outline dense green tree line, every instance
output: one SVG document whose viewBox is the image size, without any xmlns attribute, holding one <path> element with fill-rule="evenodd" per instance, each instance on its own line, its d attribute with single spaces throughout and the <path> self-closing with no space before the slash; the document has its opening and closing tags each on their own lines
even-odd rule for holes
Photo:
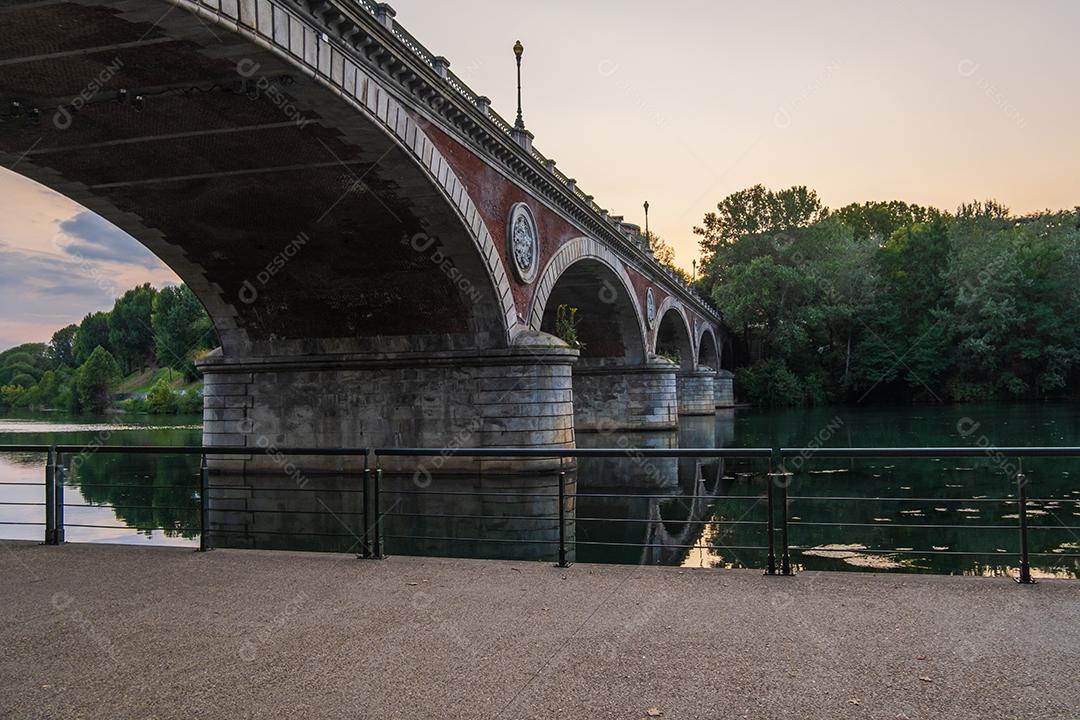
<svg viewBox="0 0 1080 720">
<path fill-rule="evenodd" d="M 701 289 L 712 296 L 743 351 L 735 385 L 745 401 L 776 405 L 848 401 L 962 401 L 998 398 L 1035 399 L 1074 397 L 1078 394 L 1080 351 L 1080 222 L 1074 212 L 1058 211 L 1017 218 L 995 201 L 963 205 L 954 213 L 894 201 L 854 204 L 831 212 L 812 190 L 800 186 L 776 192 L 757 186 L 727 196 L 696 230 L 703 253 Z"/>
<path fill-rule="evenodd" d="M 193 362 L 203 352 L 216 344 L 216 336 L 209 318 L 192 292 L 184 285 L 156 290 L 147 283 L 129 290 L 116 300 L 111 312 L 88 313 L 78 325 L 73 324 L 56 331 L 48 343 L 28 343 L 0 352 L 0 405 L 12 407 L 50 408 L 79 412 L 99 412 L 109 405 L 111 395 L 122 376 L 154 366 L 169 367 L 191 380 L 198 377 Z M 157 393 L 158 406 L 168 405 L 169 388 L 165 387 Z"/>
</svg>

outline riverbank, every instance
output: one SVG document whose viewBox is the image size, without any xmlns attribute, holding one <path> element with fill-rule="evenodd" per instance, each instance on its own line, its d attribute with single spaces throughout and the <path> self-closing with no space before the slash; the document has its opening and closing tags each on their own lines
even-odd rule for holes
<svg viewBox="0 0 1080 720">
<path fill-rule="evenodd" d="M 1073 582 L 1052 580 L 1024 588 L 1006 579 L 807 572 L 792 578 L 764 578 L 759 572 L 584 565 L 561 571 L 550 564 L 395 557 L 379 562 L 334 555 L 217 550 L 204 554 L 178 549 L 1 542 L 0 564 L 4 576 L 0 712 L 3 717 L 189 717 L 570 718 L 697 718 L 1067 718 L 1080 703 L 1074 672 L 1080 660 L 1080 597 Z"/>
</svg>

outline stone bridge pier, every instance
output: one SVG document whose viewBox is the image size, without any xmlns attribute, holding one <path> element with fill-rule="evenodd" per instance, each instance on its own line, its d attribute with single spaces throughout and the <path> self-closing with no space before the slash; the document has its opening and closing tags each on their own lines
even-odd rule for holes
<svg viewBox="0 0 1080 720">
<path fill-rule="evenodd" d="M 270 471 L 281 461 L 274 457 L 274 448 L 371 447 L 453 448 L 458 447 L 574 447 L 572 368 L 578 353 L 551 336 L 531 332 L 518 338 L 516 346 L 503 351 L 403 353 L 380 357 L 363 356 L 229 359 L 217 352 L 199 364 L 205 379 L 204 441 L 209 445 L 244 446 L 263 451 L 247 457 L 217 459 L 218 470 Z M 304 459 L 305 469 L 340 470 L 339 459 L 313 457 Z M 416 463 L 384 458 L 380 463 L 387 470 Z M 438 463 L 441 470 L 469 466 L 472 461 Z"/>
</svg>

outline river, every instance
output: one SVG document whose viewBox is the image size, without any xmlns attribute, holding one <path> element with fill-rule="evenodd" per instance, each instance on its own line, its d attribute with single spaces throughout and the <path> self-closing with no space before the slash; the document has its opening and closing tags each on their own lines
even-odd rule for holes
<svg viewBox="0 0 1080 720">
<path fill-rule="evenodd" d="M 789 512 L 792 558 L 797 568 L 991 575 L 1015 572 L 1018 540 L 1013 461 L 987 453 L 970 459 L 793 460 Z M 578 561 L 729 567 L 765 567 L 765 507 L 761 496 L 768 466 L 761 460 L 707 461 L 627 458 L 581 460 L 577 468 L 576 557 Z M 1080 414 L 1074 405 L 988 404 L 939 407 L 756 409 L 719 412 L 716 417 L 683 417 L 678 432 L 643 435 L 579 435 L 580 447 L 668 447 L 939 446 L 1078 445 Z M 198 458 L 190 456 L 87 453 L 68 474 L 65 490 L 67 540 L 73 542 L 116 542 L 195 546 L 198 538 Z M 1080 459 L 1035 459 L 1026 461 L 1032 564 L 1036 576 L 1080 577 Z M 201 440 L 200 418 L 70 417 L 50 413 L 0 417 L 0 443 L 155 445 L 195 445 Z M 42 523 L 42 454 L 0 454 L 0 502 L 27 504 L 0 505 L 0 537 L 39 539 Z M 460 533 L 464 541 L 416 543 L 401 537 L 425 526 L 420 513 L 391 513 L 387 552 L 487 556 L 528 557 L 488 542 L 469 542 L 467 538 L 501 531 L 485 519 L 440 525 L 437 533 Z M 309 516 L 278 509 L 277 529 L 310 526 Z M 347 549 L 352 543 L 297 543 L 309 549 Z M 531 550 L 537 558 L 552 552 L 549 534 Z M 275 543 L 290 546 L 290 537 L 277 530 Z M 353 484 L 356 476 L 321 481 Z M 274 507 L 285 508 L 281 495 L 273 498 Z M 509 537 L 528 538 L 535 535 L 518 532 Z"/>
</svg>

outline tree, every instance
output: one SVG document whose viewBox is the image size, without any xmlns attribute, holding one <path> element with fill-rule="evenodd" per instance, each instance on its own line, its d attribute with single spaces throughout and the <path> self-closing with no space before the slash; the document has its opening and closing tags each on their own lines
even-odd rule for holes
<svg viewBox="0 0 1080 720">
<path fill-rule="evenodd" d="M 36 380 L 33 376 L 26 373 L 18 373 L 13 376 L 10 381 L 11 385 L 28 389 L 32 387 L 36 384 Z"/>
<path fill-rule="evenodd" d="M 1000 205 L 989 201 L 981 209 L 962 212 L 952 230 L 956 237 L 946 274 L 953 295 L 949 321 L 958 334 L 956 364 L 950 384 L 950 393 L 957 398 L 1003 395 L 1007 397 L 1049 397 L 1065 390 L 1075 367 L 1080 363 L 1080 325 L 1075 312 L 1080 296 L 1075 279 L 1080 263 L 1080 234 L 1069 212 L 1017 219 L 1000 216 Z"/>
<path fill-rule="evenodd" d="M 785 236 L 813 224 L 828 214 L 816 192 L 801 185 L 774 192 L 759 184 L 727 196 L 717 206 L 717 211 L 706 214 L 702 226 L 693 228 L 693 232 L 702 237 L 699 242 L 702 252 L 702 272 L 714 283 L 722 279 L 724 268 L 736 262 L 745 262 L 758 255 L 767 253 L 785 243 Z"/>
<path fill-rule="evenodd" d="M 213 328 L 208 316 L 196 297 L 186 285 L 163 288 L 154 298 L 151 319 L 154 336 L 154 351 L 159 364 L 183 372 L 188 378 L 194 378 L 196 374 L 192 358 L 198 351 L 208 348 L 214 337 Z"/>
<path fill-rule="evenodd" d="M 1010 210 L 1001 203 L 993 199 L 989 199 L 985 201 L 974 201 L 970 203 L 962 203 L 957 210 L 957 218 L 964 220 L 987 220 L 999 223 L 1008 221 L 1011 215 Z"/>
<path fill-rule="evenodd" d="M 100 346 L 106 349 L 110 349 L 109 336 L 109 313 L 103 312 L 97 312 L 86 315 L 82 320 L 76 333 L 73 347 L 75 367 L 80 366 L 87 360 L 94 349 Z"/>
<path fill-rule="evenodd" d="M 0 354 L 0 385 L 7 385 L 16 375 L 24 375 L 31 376 L 35 381 L 41 377 L 43 373 L 51 367 L 47 354 L 47 347 L 41 343 L 27 343 L 8 349 Z"/>
<path fill-rule="evenodd" d="M 54 367 L 64 366 L 75 367 L 75 341 L 78 330 L 78 325 L 71 324 L 53 333 L 48 348 L 49 357 Z"/>
<path fill-rule="evenodd" d="M 5 364 L 0 370 L 0 384 L 20 384 L 17 380 L 21 381 L 24 387 L 29 387 L 24 380 L 29 377 L 31 384 L 37 381 L 41 374 L 39 370 L 33 366 L 20 360 L 16 360 L 8 364 Z"/>
<path fill-rule="evenodd" d="M 118 365 L 112 355 L 99 345 L 79 368 L 76 377 L 76 389 L 80 407 L 84 410 L 94 412 L 101 412 L 108 406 L 110 393 L 120 377 L 120 371 Z"/>
<path fill-rule="evenodd" d="M 131 372 L 145 367 L 153 358 L 154 344 L 154 334 L 152 324 L 152 315 L 153 303 L 157 292 L 148 282 L 127 291 L 117 299 L 109 316 L 108 329 L 109 344 L 125 372 Z"/>
<path fill-rule="evenodd" d="M 952 250 L 948 221 L 940 213 L 927 222 L 905 226 L 895 231 L 876 251 L 875 262 L 878 274 L 878 301 L 863 315 L 864 331 L 853 353 L 852 388 L 862 396 L 873 391 L 882 397 L 894 395 L 922 397 L 928 400 L 941 399 L 944 392 L 944 382 L 953 363 L 953 327 L 948 318 L 952 299 L 944 273 Z"/>
<path fill-rule="evenodd" d="M 689 282 L 691 279 L 687 273 L 675 263 L 675 249 L 670 245 L 661 237 L 650 231 L 647 237 L 649 247 L 657 261 L 672 271 L 684 281 Z"/>
<path fill-rule="evenodd" d="M 832 216 L 849 226 L 853 232 L 856 241 L 871 240 L 877 244 L 881 244 L 892 236 L 899 229 L 918 223 L 924 223 L 943 216 L 938 209 L 909 204 L 901 201 L 889 201 L 887 202 L 865 202 L 861 204 L 855 203 L 847 205 L 834 212 Z"/>
</svg>

